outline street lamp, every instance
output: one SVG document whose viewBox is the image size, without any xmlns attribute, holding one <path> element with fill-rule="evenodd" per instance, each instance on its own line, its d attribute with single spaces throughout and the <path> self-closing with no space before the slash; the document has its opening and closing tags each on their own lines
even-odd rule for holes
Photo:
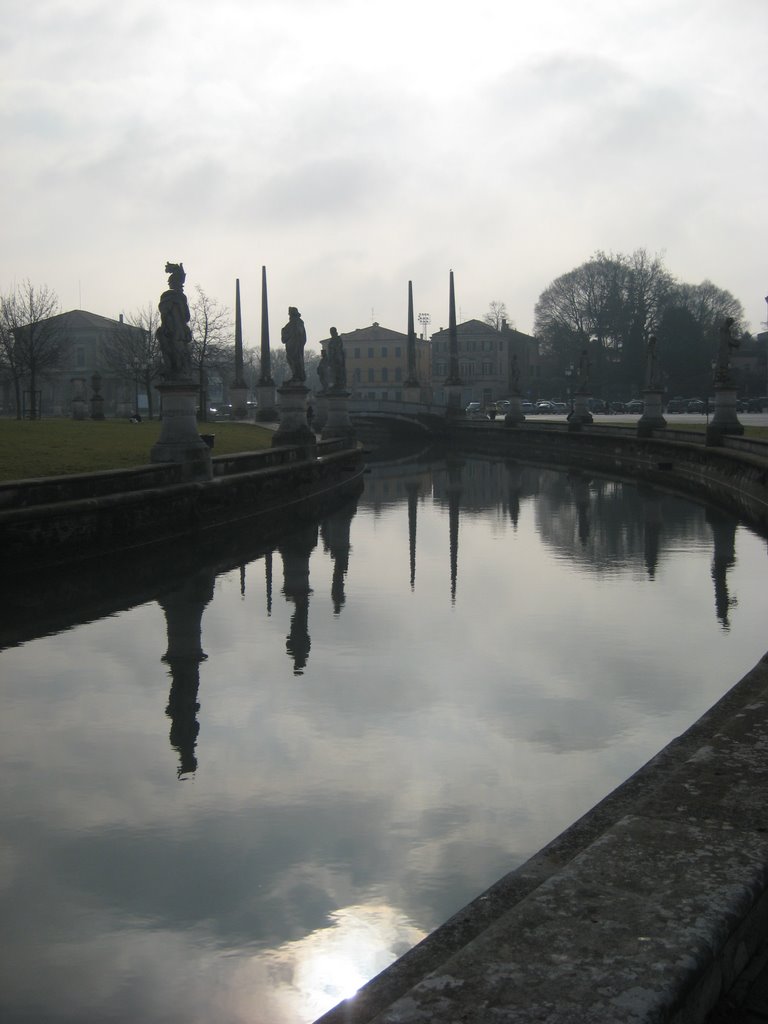
<svg viewBox="0 0 768 1024">
<path fill-rule="evenodd" d="M 419 322 L 422 327 L 422 337 L 426 339 L 427 330 L 429 325 L 431 321 L 431 314 L 424 312 L 418 314 L 417 318 Z"/>
</svg>

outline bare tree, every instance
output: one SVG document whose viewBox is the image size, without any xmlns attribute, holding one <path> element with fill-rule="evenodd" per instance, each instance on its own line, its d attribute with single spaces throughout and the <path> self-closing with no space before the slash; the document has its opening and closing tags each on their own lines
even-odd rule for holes
<svg viewBox="0 0 768 1024">
<path fill-rule="evenodd" d="M 17 418 L 22 418 L 22 388 L 27 385 L 30 396 L 29 416 L 32 420 L 39 417 L 39 410 L 37 397 L 41 376 L 58 364 L 64 340 L 52 319 L 59 311 L 59 297 L 46 285 L 37 287 L 27 280 L 0 299 L 0 319 L 2 326 L 0 337 L 3 347 L 5 366 L 12 377 L 16 396 Z"/>
<path fill-rule="evenodd" d="M 200 399 L 200 418 L 206 421 L 208 408 L 206 383 L 209 370 L 223 367 L 232 360 L 232 342 L 234 333 L 229 309 L 207 295 L 199 284 L 196 288 L 197 296 L 190 308 L 192 340 L 191 358 L 197 374 Z"/>
<path fill-rule="evenodd" d="M 156 334 L 160 321 L 159 311 L 155 305 L 148 303 L 146 307 L 131 314 L 128 322 L 122 323 L 107 340 L 102 343 L 102 356 L 106 365 L 116 374 L 133 384 L 133 409 L 139 411 L 139 392 L 143 390 L 147 396 L 147 413 L 149 418 L 153 419 L 153 386 L 159 378 L 162 365 L 160 349 Z"/>
<path fill-rule="evenodd" d="M 482 321 L 491 326 L 499 332 L 505 322 L 511 327 L 515 326 L 509 322 L 506 305 L 503 301 L 493 300 L 489 303 L 488 311 L 484 316 Z"/>
</svg>

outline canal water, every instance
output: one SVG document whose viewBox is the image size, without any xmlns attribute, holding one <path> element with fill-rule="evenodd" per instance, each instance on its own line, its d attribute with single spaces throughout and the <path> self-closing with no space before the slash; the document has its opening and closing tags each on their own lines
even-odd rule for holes
<svg viewBox="0 0 768 1024">
<path fill-rule="evenodd" d="M 0 1019 L 6 1022 L 289 1024 L 313 1021 L 508 871 L 522 863 L 691 724 L 765 653 L 766 541 L 721 511 L 640 485 L 489 458 L 433 458 L 424 453 L 372 462 L 363 492 L 315 522 L 294 526 L 261 550 L 218 556 L 210 547 L 174 572 L 154 557 L 100 566 L 84 591 L 86 569 L 56 581 L 38 580 L 35 608 L 16 615 L 9 604 L 0 661 L 0 810 L 3 826 L 0 838 Z"/>
</svg>

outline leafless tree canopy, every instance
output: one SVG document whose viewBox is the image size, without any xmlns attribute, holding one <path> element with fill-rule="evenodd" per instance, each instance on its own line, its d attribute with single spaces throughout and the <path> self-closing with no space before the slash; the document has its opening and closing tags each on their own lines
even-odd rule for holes
<svg viewBox="0 0 768 1024">
<path fill-rule="evenodd" d="M 50 319 L 59 312 L 59 296 L 45 285 L 37 287 L 27 280 L 0 298 L 0 342 L 2 346 L 3 369 L 12 379 L 16 397 L 17 418 L 21 418 L 24 406 L 23 391 L 29 391 L 29 415 L 33 420 L 39 416 L 37 397 L 41 378 L 59 363 L 63 340 Z"/>
</svg>

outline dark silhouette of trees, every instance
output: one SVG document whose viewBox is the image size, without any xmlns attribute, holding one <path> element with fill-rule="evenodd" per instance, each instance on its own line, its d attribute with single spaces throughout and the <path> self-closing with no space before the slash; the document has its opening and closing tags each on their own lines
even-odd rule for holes
<svg viewBox="0 0 768 1024">
<path fill-rule="evenodd" d="M 594 393 L 609 396 L 638 395 L 643 387 L 646 345 L 652 333 L 658 337 L 662 370 L 671 389 L 687 393 L 707 390 L 704 385 L 716 347 L 719 323 L 727 316 L 733 316 L 739 328 L 744 320 L 741 304 L 729 293 L 706 281 L 696 286 L 677 282 L 664 266 L 662 258 L 639 249 L 630 255 L 597 253 L 592 259 L 556 279 L 540 296 L 535 310 L 535 330 L 552 379 L 561 381 L 578 361 L 579 353 L 587 348 L 592 366 L 591 379 Z"/>
<path fill-rule="evenodd" d="M 233 346 L 234 330 L 229 309 L 210 297 L 199 284 L 196 288 L 196 297 L 190 305 L 192 341 L 191 359 L 197 377 L 200 399 L 200 419 L 206 420 L 208 415 L 207 386 L 208 373 L 212 370 L 222 372 L 229 366 L 234 364 Z"/>
<path fill-rule="evenodd" d="M 23 393 L 26 389 L 29 394 L 29 419 L 37 419 L 40 414 L 38 395 L 41 378 L 59 364 L 63 341 L 55 323 L 51 320 L 59 311 L 59 298 L 47 285 L 36 286 L 27 280 L 0 298 L 0 340 L 4 370 L 11 378 L 15 394 L 17 419 L 21 419 L 24 406 Z"/>
<path fill-rule="evenodd" d="M 131 314 L 128 322 L 123 323 L 107 338 L 102 342 L 102 358 L 106 366 L 117 375 L 132 382 L 133 388 L 133 409 L 138 412 L 140 390 L 147 394 L 147 414 L 151 420 L 154 414 L 153 397 L 153 387 L 160 377 L 162 359 L 156 332 L 160 322 L 159 311 L 153 303 L 148 303 L 146 307 Z"/>
</svg>

